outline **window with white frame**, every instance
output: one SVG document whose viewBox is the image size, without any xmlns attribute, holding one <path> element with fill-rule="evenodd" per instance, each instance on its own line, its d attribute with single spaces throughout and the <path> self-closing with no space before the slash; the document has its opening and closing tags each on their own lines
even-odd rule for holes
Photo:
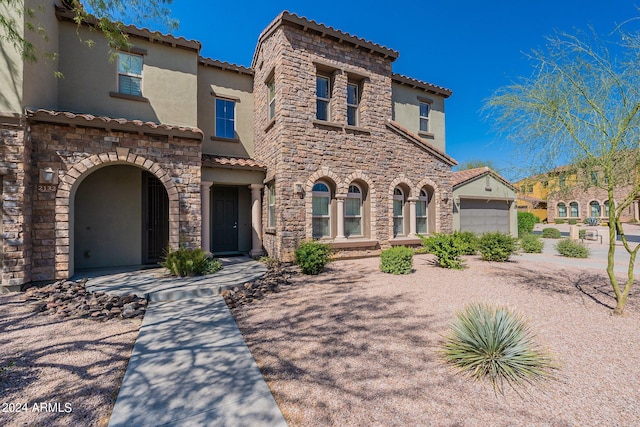
<svg viewBox="0 0 640 427">
<path fill-rule="evenodd" d="M 276 199 L 275 185 L 273 182 L 268 188 L 268 227 L 276 227 L 275 208 L 275 197 Z"/>
<path fill-rule="evenodd" d="M 579 208 L 578 203 L 574 201 L 575 202 L 571 202 L 569 206 L 570 208 L 570 217 L 577 218 L 579 215 Z"/>
<path fill-rule="evenodd" d="M 557 204 L 558 213 L 558 217 L 562 218 L 567 217 L 567 208 L 565 203 L 561 202 Z"/>
<path fill-rule="evenodd" d="M 138 96 L 142 96 L 142 80 L 143 58 L 141 55 L 132 54 L 130 53 L 118 52 L 117 56 L 118 68 L 118 92 L 122 94 Z"/>
<path fill-rule="evenodd" d="M 359 96 L 359 86 L 354 83 L 347 83 L 347 124 L 351 126 L 357 126 L 359 121 L 358 118 Z"/>
<path fill-rule="evenodd" d="M 600 217 L 601 215 L 601 207 L 598 201 L 591 201 L 590 204 L 590 216 L 593 217 Z"/>
<path fill-rule="evenodd" d="M 430 103 L 420 101 L 419 106 L 419 128 L 420 132 L 429 132 L 429 119 L 430 107 Z"/>
<path fill-rule="evenodd" d="M 345 237 L 354 236 L 362 236 L 362 215 L 363 197 L 361 188 L 355 184 L 351 184 L 348 189 L 348 192 L 345 204 Z"/>
<path fill-rule="evenodd" d="M 420 192 L 418 200 L 416 203 L 416 232 L 420 234 L 426 234 L 428 231 L 427 218 L 428 196 L 427 192 L 423 188 Z"/>
<path fill-rule="evenodd" d="M 330 226 L 331 218 L 331 192 L 328 185 L 325 182 L 319 181 L 314 184 L 312 191 L 312 234 L 313 238 L 331 237 L 331 232 Z"/>
<path fill-rule="evenodd" d="M 393 201 L 393 233 L 394 237 L 400 235 L 404 235 L 404 204 L 405 200 L 403 191 L 398 187 L 394 188 Z"/>
<path fill-rule="evenodd" d="M 273 77 L 268 83 L 267 85 L 268 89 L 268 100 L 269 116 L 269 120 L 275 118 L 275 101 L 276 97 L 275 90 L 275 80 Z"/>
<path fill-rule="evenodd" d="M 325 76 L 318 75 L 316 78 L 316 119 L 324 121 L 329 121 L 330 117 L 330 95 L 331 91 L 330 84 L 330 78 Z"/>
<path fill-rule="evenodd" d="M 235 137 L 235 102 L 230 100 L 220 98 L 216 98 L 215 105 L 215 137 L 234 139 Z"/>
</svg>

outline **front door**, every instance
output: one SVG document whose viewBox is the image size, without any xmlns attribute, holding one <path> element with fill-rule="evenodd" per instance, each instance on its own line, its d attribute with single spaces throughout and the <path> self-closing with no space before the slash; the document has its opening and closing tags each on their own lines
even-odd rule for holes
<svg viewBox="0 0 640 427">
<path fill-rule="evenodd" d="M 212 244 L 211 251 L 216 254 L 228 252 L 238 252 L 238 189 L 234 187 L 218 187 L 214 186 L 212 192 Z"/>
<path fill-rule="evenodd" d="M 142 178 L 142 222 L 143 233 L 142 240 L 142 260 L 144 264 L 155 264 L 162 260 L 164 253 L 168 246 L 169 229 L 168 225 L 169 205 L 168 196 L 164 186 L 160 180 L 150 173 L 144 171 Z"/>
</svg>

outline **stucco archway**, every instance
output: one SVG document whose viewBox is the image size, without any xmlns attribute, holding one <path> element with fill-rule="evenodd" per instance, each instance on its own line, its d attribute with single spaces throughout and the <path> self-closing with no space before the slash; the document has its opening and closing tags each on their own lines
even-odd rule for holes
<svg viewBox="0 0 640 427">
<path fill-rule="evenodd" d="M 61 179 L 56 193 L 55 206 L 56 235 L 55 254 L 55 269 L 56 279 L 63 279 L 71 277 L 75 271 L 73 255 L 74 251 L 74 204 L 76 192 L 83 180 L 92 173 L 103 167 L 120 164 L 134 166 L 147 171 L 158 179 L 164 187 L 168 196 L 169 208 L 168 216 L 169 228 L 169 245 L 176 249 L 179 244 L 179 197 L 177 188 L 168 173 L 151 160 L 128 152 L 128 150 L 121 150 L 121 152 L 109 152 L 90 156 L 73 165 Z"/>
</svg>

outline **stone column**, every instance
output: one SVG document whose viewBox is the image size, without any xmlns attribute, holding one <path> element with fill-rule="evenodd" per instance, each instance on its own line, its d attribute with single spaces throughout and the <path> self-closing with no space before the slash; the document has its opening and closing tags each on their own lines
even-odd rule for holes
<svg viewBox="0 0 640 427">
<path fill-rule="evenodd" d="M 344 233 L 344 219 L 345 215 L 344 204 L 346 197 L 346 195 L 336 195 L 337 209 L 337 229 L 336 236 L 334 240 L 338 241 L 339 240 L 346 240 Z"/>
<path fill-rule="evenodd" d="M 252 184 L 248 187 L 251 189 L 252 223 L 252 248 L 250 252 L 250 257 L 258 257 L 264 254 L 262 247 L 262 214 L 261 191 L 264 186 L 261 184 Z"/>
<path fill-rule="evenodd" d="M 409 232 L 408 237 L 415 237 L 416 235 L 416 202 L 418 199 L 413 197 L 408 199 L 409 207 Z"/>
<path fill-rule="evenodd" d="M 201 181 L 201 243 L 202 249 L 209 254 L 211 249 L 210 234 L 210 199 L 212 182 L 205 181 Z"/>
</svg>

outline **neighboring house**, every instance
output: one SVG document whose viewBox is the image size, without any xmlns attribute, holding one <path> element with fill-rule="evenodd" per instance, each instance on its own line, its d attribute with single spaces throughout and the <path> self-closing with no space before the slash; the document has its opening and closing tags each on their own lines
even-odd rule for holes
<svg viewBox="0 0 640 427">
<path fill-rule="evenodd" d="M 574 220 L 582 223 L 586 218 L 593 217 L 598 218 L 604 221 L 608 220 L 608 195 L 606 190 L 600 186 L 604 178 L 602 173 L 595 171 L 585 172 L 573 166 L 561 166 L 545 174 L 540 174 L 526 178 L 515 183 L 516 188 L 520 189 L 518 197 L 518 208 L 522 211 L 530 211 L 526 201 L 532 199 L 539 200 L 538 205 L 547 208 L 543 212 L 532 210 L 538 217 L 549 222 Z M 635 200 L 621 215 L 621 222 L 635 222 L 640 218 L 639 207 L 639 200 Z M 631 186 L 622 186 L 614 189 L 614 200 L 619 201 L 624 199 L 632 190 Z"/>
<path fill-rule="evenodd" d="M 60 52 L 57 60 L 49 65 L 25 63 L 10 45 L 2 44 L 0 115 L 0 174 L 2 193 L 2 286 L 18 286 L 26 282 L 68 278 L 78 269 L 158 263 L 167 246 L 201 247 L 216 254 L 247 253 L 255 257 L 265 253 L 288 261 L 299 242 L 316 237 L 343 251 L 369 251 L 394 245 L 419 243 L 415 234 L 452 231 L 452 166 L 457 163 L 445 153 L 444 102 L 452 91 L 391 72 L 398 52 L 284 11 L 261 33 L 250 69 L 201 56 L 199 42 L 127 26 L 133 48 L 110 61 L 106 42 L 99 34 L 73 24 L 71 11 L 53 3 L 36 17 L 49 34 L 48 51 Z M 80 42 L 79 38 L 95 38 L 92 49 Z M 55 79 L 54 70 L 64 73 L 64 79 Z"/>
<path fill-rule="evenodd" d="M 517 237 L 517 221 L 516 190 L 514 186 L 494 171 L 487 167 L 481 167 L 472 169 L 453 172 L 453 225 L 455 230 L 470 231 L 475 233 L 500 232 Z"/>
</svg>

